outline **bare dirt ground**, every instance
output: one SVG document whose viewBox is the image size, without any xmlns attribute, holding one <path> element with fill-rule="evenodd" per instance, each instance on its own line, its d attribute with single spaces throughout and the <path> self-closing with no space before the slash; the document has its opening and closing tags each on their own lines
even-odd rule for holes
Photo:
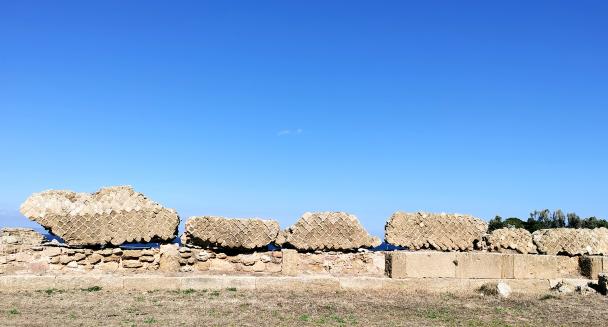
<svg viewBox="0 0 608 327">
<path fill-rule="evenodd" d="M 17 293 L 0 293 L 0 325 L 5 326 L 575 326 L 608 326 L 608 298 L 597 295 L 577 295 L 513 296 L 507 299 L 471 294 L 421 294 L 386 292 L 342 292 L 308 293 L 281 291 L 264 292 L 227 289 L 220 291 L 196 291 L 192 290 L 140 292 L 119 292 L 93 289 L 64 291 L 54 289 Z"/>
</svg>

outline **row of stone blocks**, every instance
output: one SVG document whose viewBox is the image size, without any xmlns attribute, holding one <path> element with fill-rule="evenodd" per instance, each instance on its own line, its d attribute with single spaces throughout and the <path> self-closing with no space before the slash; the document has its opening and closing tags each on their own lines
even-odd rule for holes
<svg viewBox="0 0 608 327">
<path fill-rule="evenodd" d="M 165 208 L 126 185 L 101 189 L 93 194 L 53 190 L 33 194 L 20 206 L 23 214 L 65 240 L 67 244 L 81 246 L 118 245 L 128 242 L 170 242 L 177 237 L 179 218 L 175 210 Z M 488 234 L 488 223 L 469 215 L 396 212 L 385 225 L 385 239 L 387 243 L 413 250 L 430 249 L 445 251 L 469 251 L 488 248 L 498 252 L 510 250 L 525 254 L 530 253 L 580 255 L 608 254 L 608 229 L 559 229 L 541 230 L 531 234 L 523 229 L 501 229 Z M 209 216 L 193 217 L 187 221 L 182 243 L 189 246 L 212 247 L 231 249 L 257 249 L 272 243 L 305 251 L 324 250 L 350 250 L 380 246 L 380 240 L 368 234 L 355 216 L 344 212 L 318 212 L 305 214 L 291 227 L 282 232 L 277 221 L 258 219 L 233 219 Z"/>
<path fill-rule="evenodd" d="M 318 275 L 316 271 L 307 271 L 305 261 L 309 254 L 287 249 L 280 251 L 280 255 L 266 254 L 270 257 L 277 257 L 280 269 L 271 275 L 240 276 L 232 275 L 228 272 L 216 271 L 214 275 L 207 272 L 185 272 L 179 274 L 136 270 L 131 274 L 124 273 L 120 274 L 91 270 L 75 270 L 69 273 L 46 272 L 33 277 L 25 272 L 0 275 L 0 291 L 15 289 L 84 288 L 91 286 L 101 286 L 106 289 L 118 288 L 125 289 L 164 289 L 195 288 L 208 289 L 229 287 L 263 289 L 267 287 L 324 288 L 331 289 L 337 288 L 384 289 L 416 289 L 428 291 L 438 290 L 443 292 L 455 289 L 470 290 L 487 282 L 504 281 L 517 291 L 529 292 L 529 288 L 540 288 L 545 291 L 561 282 L 567 281 L 579 285 L 584 285 L 608 272 L 608 257 L 591 257 L 595 268 L 592 276 L 582 276 L 584 257 L 520 255 L 488 253 L 450 253 L 430 251 L 420 252 L 399 251 L 373 254 L 384 256 L 386 263 L 386 274 L 376 274 L 363 277 L 361 273 L 351 274 L 332 274 Z M 160 266 L 166 263 L 161 252 Z M 340 253 L 336 256 L 353 256 L 350 254 Z M 123 253 L 124 257 L 134 255 Z M 185 257 L 178 255 L 178 260 Z"/>
</svg>

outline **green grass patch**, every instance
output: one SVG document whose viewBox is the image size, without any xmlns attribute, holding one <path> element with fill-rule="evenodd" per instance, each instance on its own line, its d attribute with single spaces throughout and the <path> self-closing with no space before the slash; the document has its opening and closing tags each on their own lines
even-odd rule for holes
<svg viewBox="0 0 608 327">
<path fill-rule="evenodd" d="M 153 317 L 149 317 L 144 320 L 144 323 L 149 324 L 153 324 L 157 323 L 157 320 Z"/>
<path fill-rule="evenodd" d="M 7 314 L 8 312 L 8 314 L 14 316 L 14 315 L 18 315 L 21 313 L 15 308 L 8 310 Z"/>
<path fill-rule="evenodd" d="M 299 316 L 298 319 L 300 321 L 306 322 L 310 321 L 311 317 L 307 314 L 303 314 Z"/>
</svg>

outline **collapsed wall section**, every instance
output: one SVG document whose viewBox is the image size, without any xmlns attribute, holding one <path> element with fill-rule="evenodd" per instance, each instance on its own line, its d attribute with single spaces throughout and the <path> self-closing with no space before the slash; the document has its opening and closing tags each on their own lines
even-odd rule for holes
<svg viewBox="0 0 608 327">
<path fill-rule="evenodd" d="M 544 229 L 536 231 L 532 235 L 539 252 L 543 254 L 553 254 L 582 255 L 586 254 L 593 255 L 597 255 L 601 254 L 608 255 L 608 229 L 604 228 L 588 229 L 558 228 L 553 229 Z"/>
<path fill-rule="evenodd" d="M 283 233 L 284 242 L 300 250 L 308 251 L 313 250 L 333 250 L 337 251 L 344 250 L 354 250 L 360 248 L 368 248 L 377 246 L 381 244 L 379 239 L 368 234 L 368 233 L 360 223 L 356 216 L 343 212 L 317 212 L 313 213 L 307 212 L 292 226 Z"/>
<path fill-rule="evenodd" d="M 251 219 L 241 219 L 206 216 L 192 217 L 186 222 L 185 231 L 182 237 L 182 243 L 189 246 L 214 247 L 236 249 L 254 249 L 264 247 L 275 241 L 280 229 L 278 222 L 273 220 Z"/>
<path fill-rule="evenodd" d="M 476 243 L 480 242 L 487 231 L 488 226 L 486 222 L 469 215 L 453 214 L 439 214 L 419 212 L 415 213 L 410 213 L 396 212 L 387 222 L 385 228 L 385 239 L 388 243 L 414 250 L 425 249 L 423 248 L 445 251 L 470 251 L 474 249 Z"/>
<path fill-rule="evenodd" d="M 134 191 L 130 186 L 105 187 L 92 194 L 53 190 L 32 194 L 21 206 L 20 211 L 28 218 L 39 223 L 54 234 L 60 237 L 69 245 L 84 246 L 93 246 L 110 244 L 119 245 L 128 242 L 172 241 L 177 235 L 177 229 L 179 222 L 179 217 L 173 209 L 168 209 L 150 200 L 142 194 Z"/>
</svg>

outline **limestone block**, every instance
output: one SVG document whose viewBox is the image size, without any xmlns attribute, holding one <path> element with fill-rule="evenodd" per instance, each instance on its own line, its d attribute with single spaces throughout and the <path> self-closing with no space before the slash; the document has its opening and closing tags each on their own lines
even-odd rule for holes
<svg viewBox="0 0 608 327">
<path fill-rule="evenodd" d="M 456 268 L 456 277 L 461 278 L 478 279 L 483 278 L 488 279 L 492 278 L 497 279 L 506 278 L 513 278 L 513 255 L 496 253 L 456 253 L 456 259 L 457 263 Z"/>
<path fill-rule="evenodd" d="M 255 218 L 251 219 L 235 219 L 219 217 L 205 216 L 200 217 L 192 217 L 186 222 L 185 232 L 182 237 L 182 244 L 210 247 L 211 246 L 224 248 L 243 249 L 253 249 L 263 247 L 275 241 L 279 231 L 279 223 L 273 220 L 264 220 Z"/>
<path fill-rule="evenodd" d="M 282 257 L 281 271 L 283 275 L 291 276 L 295 276 L 299 274 L 298 263 L 300 259 L 297 251 L 292 249 L 281 249 Z"/>
<path fill-rule="evenodd" d="M 69 245 L 103 245 L 108 244 L 119 245 L 126 242 L 171 241 L 176 237 L 179 218 L 174 210 L 165 208 L 147 198 L 143 194 L 135 192 L 130 186 L 119 186 L 103 188 L 93 194 L 51 190 L 33 194 L 21 205 L 20 212 L 30 219 L 37 222 L 63 239 Z"/>
<path fill-rule="evenodd" d="M 160 246 L 160 251 L 159 270 L 163 272 L 175 272 L 179 271 L 180 267 L 180 263 L 179 262 L 180 258 L 177 244 L 164 244 Z"/>
<path fill-rule="evenodd" d="M 545 254 L 550 254 L 585 255 L 583 254 L 595 255 L 608 254 L 608 229 L 604 228 L 588 229 L 558 228 L 553 229 L 545 229 L 539 230 L 533 233 L 533 238 L 534 242 L 537 246 L 539 252 Z"/>
<path fill-rule="evenodd" d="M 466 251 L 473 250 L 476 243 L 480 242 L 487 231 L 487 223 L 477 218 L 467 215 L 454 214 L 410 213 L 396 212 L 387 222 L 385 228 L 385 238 L 388 243 L 416 250 L 426 248 L 444 251 L 451 251 L 455 250 Z"/>
<path fill-rule="evenodd" d="M 140 261 L 136 260 L 123 260 L 122 263 L 122 267 L 125 268 L 141 268 L 143 265 Z"/>
<path fill-rule="evenodd" d="M 503 228 L 492 231 L 488 238 L 489 248 L 494 251 L 502 252 L 506 249 L 511 249 L 523 254 L 533 253 L 537 253 L 536 246 L 533 241 L 532 234 L 524 228 Z"/>
<path fill-rule="evenodd" d="M 208 260 L 210 263 L 209 270 L 211 271 L 232 272 L 236 270 L 235 264 L 233 264 L 226 260 L 216 258 Z"/>
<path fill-rule="evenodd" d="M 573 277 L 580 276 L 578 258 L 574 258 L 562 256 L 546 255 L 514 255 L 514 279 L 553 279 L 567 277 Z"/>
<path fill-rule="evenodd" d="M 456 259 L 456 253 L 449 253 L 425 251 L 419 252 L 395 251 L 386 253 L 387 257 L 386 267 L 388 276 L 392 278 L 433 278 L 437 277 L 444 278 L 452 278 L 456 277 L 456 264 L 458 263 Z"/>
<path fill-rule="evenodd" d="M 306 212 L 295 224 L 285 231 L 286 239 L 287 243 L 300 250 L 351 250 L 359 248 L 366 248 L 378 246 L 382 242 L 377 238 L 369 235 L 354 215 L 342 212 L 324 212 L 310 213 Z"/>
</svg>

